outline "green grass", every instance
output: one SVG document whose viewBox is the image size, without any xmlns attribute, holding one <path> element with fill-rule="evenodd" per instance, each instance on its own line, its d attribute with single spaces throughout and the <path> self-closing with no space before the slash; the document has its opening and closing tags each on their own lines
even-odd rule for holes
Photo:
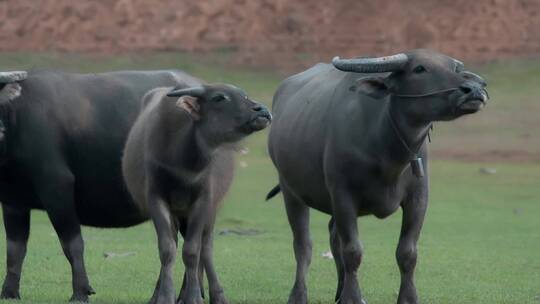
<svg viewBox="0 0 540 304">
<path fill-rule="evenodd" d="M 416 281 L 422 303 L 517 303 L 540 303 L 540 164 L 532 162 L 520 163 L 465 163 L 452 160 L 435 160 L 431 166 L 431 201 L 420 242 Z M 255 236 L 215 236 L 215 256 L 217 269 L 231 303 L 285 303 L 293 281 L 295 266 L 291 243 L 291 235 L 280 196 L 269 203 L 262 202 L 264 195 L 276 182 L 276 174 L 267 156 L 265 142 L 267 134 L 263 132 L 252 137 L 245 143 L 250 152 L 237 158 L 246 166 L 239 166 L 235 183 L 220 214 L 216 230 L 231 228 L 255 228 L 265 232 Z M 513 137 L 528 130 L 529 124 L 500 125 L 496 119 L 512 120 L 505 115 L 507 110 L 517 122 L 538 113 L 529 113 L 530 109 L 536 109 L 540 62 L 515 62 L 480 67 L 490 82 L 492 101 L 484 113 L 455 122 L 444 124 L 436 129 L 434 146 L 443 148 L 453 143 L 473 143 L 480 153 L 489 149 L 516 149 L 528 151 L 540 151 L 537 140 L 523 145 Z M 146 303 L 153 290 L 159 267 L 155 234 L 151 225 L 147 223 L 130 229 L 109 230 L 84 228 L 86 247 L 85 257 L 91 284 L 98 293 L 90 299 L 94 303 Z M 281 77 L 272 73 L 227 67 L 221 62 L 213 62 L 183 54 L 164 53 L 155 55 L 137 55 L 117 57 L 62 55 L 8 54 L 0 55 L 0 66 L 6 68 L 55 67 L 67 70 L 92 72 L 118 69 L 181 68 L 206 80 L 231 82 L 243 87 L 252 95 L 268 103 Z M 43 212 L 35 211 L 32 215 L 32 232 L 21 285 L 22 303 L 61 303 L 71 296 L 71 273 L 50 223 Z M 359 219 L 361 238 L 365 247 L 365 258 L 360 271 L 360 280 L 364 295 L 370 304 L 395 303 L 399 284 L 399 273 L 394 257 L 401 221 L 399 212 L 384 221 L 369 217 Z M 309 276 L 310 303 L 331 303 L 335 292 L 336 278 L 333 261 L 321 258 L 321 254 L 329 249 L 326 227 L 328 216 L 312 211 L 313 261 Z M 104 252 L 126 253 L 135 252 L 133 256 L 105 259 Z M 4 273 L 5 243 L 0 241 L 0 273 Z M 497 168 L 497 174 L 489 175 L 480 173 L 480 167 Z M 176 269 L 179 280 L 183 267 L 179 260 Z M 486 146 L 478 145 L 474 140 L 486 140 Z M 465 144 L 462 149 L 472 148 Z"/>
</svg>

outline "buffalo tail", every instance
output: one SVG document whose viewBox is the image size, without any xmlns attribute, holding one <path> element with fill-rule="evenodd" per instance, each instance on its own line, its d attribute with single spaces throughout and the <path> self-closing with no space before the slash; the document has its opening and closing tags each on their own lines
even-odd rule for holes
<svg viewBox="0 0 540 304">
<path fill-rule="evenodd" d="M 281 190 L 280 185 L 278 184 L 268 193 L 266 197 L 266 201 L 270 200 L 271 199 L 278 194 Z"/>
</svg>

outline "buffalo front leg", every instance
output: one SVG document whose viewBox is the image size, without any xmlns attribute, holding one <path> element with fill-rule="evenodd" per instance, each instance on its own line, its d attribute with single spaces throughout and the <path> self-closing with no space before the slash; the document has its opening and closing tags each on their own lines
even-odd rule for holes
<svg viewBox="0 0 540 304">
<path fill-rule="evenodd" d="M 361 291 L 358 284 L 357 273 L 362 260 L 362 247 L 358 237 L 357 216 L 356 203 L 345 193 L 341 193 L 333 196 L 333 215 L 338 234 L 341 241 L 341 248 L 344 270 L 343 286 L 339 300 L 339 304 L 359 304 L 366 303 L 362 298 Z"/>
<path fill-rule="evenodd" d="M 295 257 L 297 265 L 295 282 L 289 297 L 288 304 L 307 304 L 308 300 L 307 293 L 306 276 L 311 262 L 312 252 L 312 243 L 310 238 L 309 225 L 310 216 L 309 215 L 309 207 L 299 200 L 286 190 L 282 188 L 284 197 L 288 220 L 293 234 L 293 245 Z"/>
<path fill-rule="evenodd" d="M 96 294 L 90 285 L 85 267 L 84 258 L 84 243 L 81 232 L 81 229 L 76 210 L 74 198 L 74 178 L 67 170 L 61 171 L 56 174 L 45 174 L 38 183 L 38 194 L 43 203 L 49 218 L 59 238 L 64 253 L 71 266 L 72 274 L 72 282 L 73 294 L 70 301 L 79 302 L 87 302 L 89 295 Z"/>
<path fill-rule="evenodd" d="M 202 237 L 201 262 L 206 270 L 209 286 L 210 304 L 227 304 L 228 302 L 224 294 L 223 288 L 219 280 L 216 272 L 214 267 L 213 258 L 213 231 L 215 218 L 215 214 L 209 221 L 206 227 Z"/>
<path fill-rule="evenodd" d="M 2 299 L 20 299 L 19 289 L 22 266 L 26 253 L 28 239 L 30 226 L 30 209 L 16 209 L 2 204 L 3 215 L 5 232 L 6 232 L 6 257 L 7 261 L 6 270 L 6 274 L 0 297 Z"/>
<path fill-rule="evenodd" d="M 417 243 L 423 223 L 427 205 L 427 200 L 423 199 L 419 201 L 411 201 L 407 202 L 402 206 L 403 214 L 401 233 L 398 246 L 396 252 L 396 257 L 401 275 L 401 281 L 398 299 L 398 304 L 418 304 L 416 288 L 414 284 L 414 273 L 417 257 Z"/>
<path fill-rule="evenodd" d="M 335 301 L 339 300 L 343 288 L 344 276 L 344 268 L 342 254 L 342 250 L 341 241 L 337 232 L 336 224 L 333 216 L 329 222 L 328 226 L 330 237 L 330 243 L 332 255 L 333 255 L 337 273 L 338 281 L 336 293 L 335 297 Z"/>
<path fill-rule="evenodd" d="M 147 195 L 147 200 L 150 214 L 156 231 L 158 242 L 159 255 L 161 266 L 159 277 L 154 294 L 149 303 L 152 304 L 175 304 L 175 289 L 173 279 L 177 245 L 177 229 L 167 203 L 161 196 L 153 192 L 149 191 Z"/>
<path fill-rule="evenodd" d="M 185 277 L 184 275 L 185 286 L 183 291 L 179 296 L 178 304 L 202 304 L 203 302 L 200 282 L 199 281 L 200 271 L 199 264 L 200 266 L 201 248 L 202 236 L 204 228 L 208 220 L 208 215 L 212 211 L 209 209 L 210 205 L 208 198 L 203 198 L 196 201 L 193 206 L 187 219 L 187 228 L 182 251 L 182 256 L 185 267 Z"/>
<path fill-rule="evenodd" d="M 204 300 L 205 296 L 204 289 L 204 265 L 203 265 L 200 260 L 199 265 L 199 281 L 201 292 L 201 296 Z M 179 230 L 183 238 L 187 237 L 186 236 L 187 230 L 187 221 L 184 219 L 179 219 Z M 184 272 L 181 289 L 178 299 L 179 302 L 185 292 L 186 282 L 186 273 Z"/>
<path fill-rule="evenodd" d="M 152 303 L 156 303 L 160 288 L 161 282 L 162 270 L 160 270 L 160 273 L 152 296 L 149 302 L 150 304 Z M 175 249 L 176 247 L 175 252 L 176 252 L 178 245 L 178 241 L 177 237 L 175 239 L 176 242 Z M 177 235 L 176 234 L 174 235 L 177 236 Z"/>
</svg>

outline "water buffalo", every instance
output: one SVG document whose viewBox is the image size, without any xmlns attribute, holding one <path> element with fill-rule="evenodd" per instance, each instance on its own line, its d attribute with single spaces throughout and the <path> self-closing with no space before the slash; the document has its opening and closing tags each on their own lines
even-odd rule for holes
<svg viewBox="0 0 540 304">
<path fill-rule="evenodd" d="M 333 65 L 319 64 L 284 81 L 275 94 L 273 108 L 274 120 L 269 137 L 269 151 L 279 174 L 279 185 L 269 193 L 268 199 L 282 190 L 294 239 L 293 246 L 297 263 L 296 278 L 288 303 L 307 304 L 307 290 L 305 280 L 311 257 L 311 242 L 309 234 L 309 207 L 331 215 L 329 226 L 331 250 L 334 256 L 338 275 L 338 285 L 335 299 L 343 304 L 364 303 L 357 281 L 357 272 L 362 259 L 362 248 L 358 238 L 357 217 L 367 215 L 385 218 L 401 207 L 403 211 L 402 228 L 396 255 L 401 274 L 401 282 L 398 303 L 418 303 L 413 278 L 417 255 L 416 245 L 428 203 L 428 174 L 424 172 L 428 158 L 425 140 L 433 121 L 452 120 L 466 114 L 474 113 L 482 108 L 487 100 L 486 84 L 482 78 L 465 70 L 462 62 L 430 50 L 414 50 L 406 53 L 377 58 L 333 59 Z"/>
<path fill-rule="evenodd" d="M 151 91 L 144 98 L 145 107 L 136 122 L 128 138 L 123 159 L 123 171 L 127 186 L 142 214 L 148 214 L 153 221 L 157 233 L 161 265 L 161 269 L 156 289 L 150 303 L 175 304 L 175 291 L 173 283 L 173 270 L 176 254 L 178 229 L 184 238 L 182 255 L 185 266 L 184 284 L 177 301 L 182 304 L 202 304 L 202 275 L 204 267 L 208 276 L 211 304 L 227 304 L 213 266 L 212 255 L 212 234 L 217 208 L 230 186 L 233 177 L 234 159 L 234 143 L 255 131 L 264 129 L 270 123 L 270 114 L 264 106 L 249 99 L 241 89 L 228 85 L 201 85 L 194 87 L 181 87 L 173 90 L 162 88 Z"/>
<path fill-rule="evenodd" d="M 46 211 L 59 237 L 62 248 L 72 268 L 73 301 L 87 301 L 90 294 L 94 293 L 89 283 L 83 259 L 83 241 L 80 224 L 98 227 L 127 227 L 144 222 L 148 218 L 141 213 L 125 188 L 121 170 L 121 155 L 130 129 L 138 115 L 143 95 L 153 88 L 195 82 L 194 78 L 179 71 L 131 71 L 96 74 L 74 74 L 51 71 L 0 72 L 0 134 L 0 199 L 2 205 L 7 242 L 7 270 L 0 298 L 19 298 L 19 282 L 29 234 L 31 209 L 41 209 Z"/>
</svg>

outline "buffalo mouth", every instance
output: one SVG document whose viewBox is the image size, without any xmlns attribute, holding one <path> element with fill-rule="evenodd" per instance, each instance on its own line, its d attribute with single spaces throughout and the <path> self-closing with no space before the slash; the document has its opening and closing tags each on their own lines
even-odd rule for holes
<svg viewBox="0 0 540 304">
<path fill-rule="evenodd" d="M 458 104 L 457 108 L 461 113 L 466 114 L 470 114 L 475 113 L 479 111 L 485 106 L 488 99 L 487 93 L 484 90 L 483 92 L 470 96 L 466 96 L 464 100 Z"/>
<path fill-rule="evenodd" d="M 267 112 L 263 112 L 263 113 L 258 114 L 254 117 L 248 121 L 246 125 L 247 129 L 252 132 L 257 131 L 263 130 L 264 129 L 270 125 L 272 118 L 271 114 Z"/>
</svg>

